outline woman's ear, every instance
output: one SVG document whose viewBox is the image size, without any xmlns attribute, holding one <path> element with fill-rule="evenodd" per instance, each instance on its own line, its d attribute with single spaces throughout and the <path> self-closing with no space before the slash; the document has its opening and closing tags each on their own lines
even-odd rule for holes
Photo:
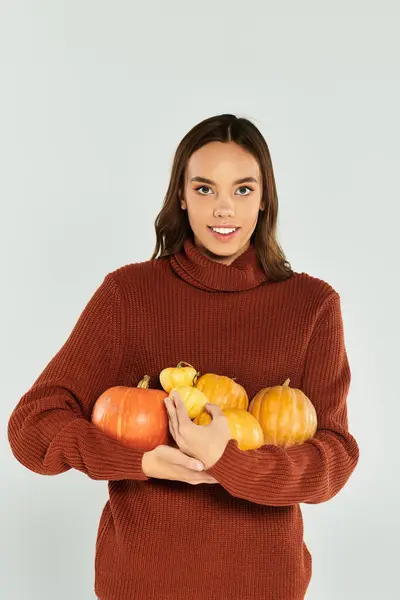
<svg viewBox="0 0 400 600">
<path fill-rule="evenodd" d="M 179 201 L 182 209 L 185 210 L 187 209 L 187 204 L 185 200 L 182 196 L 182 194 L 180 190 L 178 193 L 179 197 Z"/>
</svg>

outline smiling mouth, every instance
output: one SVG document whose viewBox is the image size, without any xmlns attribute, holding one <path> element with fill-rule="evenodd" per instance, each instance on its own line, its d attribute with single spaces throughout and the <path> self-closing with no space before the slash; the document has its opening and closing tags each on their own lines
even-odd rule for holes
<svg viewBox="0 0 400 600">
<path fill-rule="evenodd" d="M 225 226 L 224 227 L 220 226 L 218 227 L 208 226 L 209 229 L 218 233 L 225 234 L 229 234 L 234 232 L 238 230 L 239 228 L 240 227 L 232 226 L 231 227 Z"/>
<path fill-rule="evenodd" d="M 208 226 L 209 229 L 212 235 L 217 239 L 221 241 L 226 241 L 231 239 L 236 236 L 237 232 L 241 229 L 238 227 L 214 227 Z"/>
</svg>

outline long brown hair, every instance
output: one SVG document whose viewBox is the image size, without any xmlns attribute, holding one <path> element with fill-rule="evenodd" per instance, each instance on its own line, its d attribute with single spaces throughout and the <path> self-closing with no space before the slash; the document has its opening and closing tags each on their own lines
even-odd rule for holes
<svg viewBox="0 0 400 600">
<path fill-rule="evenodd" d="M 163 258 L 181 250 L 185 239 L 192 234 L 187 212 L 180 207 L 180 199 L 183 195 L 187 161 L 194 152 L 209 142 L 216 141 L 224 142 L 233 141 L 251 153 L 258 162 L 262 177 L 262 198 L 266 208 L 259 212 L 257 223 L 251 238 L 264 270 L 271 281 L 282 281 L 292 276 L 293 271 L 278 242 L 276 236 L 278 209 L 278 197 L 269 149 L 265 139 L 255 125 L 246 118 L 239 118 L 232 114 L 223 114 L 208 118 L 197 124 L 183 137 L 176 150 L 173 161 L 170 180 L 162 208 L 155 220 L 156 244 L 152 259 Z"/>
</svg>

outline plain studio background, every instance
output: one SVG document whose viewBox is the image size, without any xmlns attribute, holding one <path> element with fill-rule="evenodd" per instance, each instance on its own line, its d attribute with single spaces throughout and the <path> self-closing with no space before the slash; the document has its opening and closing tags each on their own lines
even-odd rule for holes
<svg viewBox="0 0 400 600">
<path fill-rule="evenodd" d="M 360 463 L 345 489 L 329 503 L 303 506 L 306 541 L 313 556 L 313 576 L 307 600 L 394 600 L 398 598 L 399 482 L 399 392 L 396 384 L 399 354 L 399 269 L 398 265 L 400 53 L 398 30 L 399 9 L 395 2 L 278 3 L 178 2 L 140 4 L 127 1 L 2 1 L 0 5 L 1 82 L 0 105 L 0 163 L 2 307 L 1 492 L 0 573 L 3 600 L 85 600 L 93 597 L 95 539 L 101 510 L 107 498 L 107 482 L 95 482 L 76 470 L 54 477 L 39 476 L 18 465 L 7 444 L 6 427 L 12 409 L 67 338 L 81 311 L 107 272 L 127 263 L 149 259 L 155 244 L 153 222 L 165 195 L 173 153 L 181 137 L 199 120 L 226 111 L 253 119 L 270 146 L 279 195 L 279 239 L 293 268 L 329 281 L 341 294 L 347 347 L 352 370 L 352 383 L 348 399 L 350 429 L 360 445 Z"/>
</svg>

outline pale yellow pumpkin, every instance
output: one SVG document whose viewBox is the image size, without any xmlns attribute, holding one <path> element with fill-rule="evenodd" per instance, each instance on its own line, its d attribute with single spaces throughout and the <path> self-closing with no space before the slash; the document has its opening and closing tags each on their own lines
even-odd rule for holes
<svg viewBox="0 0 400 600">
<path fill-rule="evenodd" d="M 194 381 L 194 378 L 199 375 L 196 369 L 191 365 L 184 361 L 178 363 L 177 367 L 168 367 L 162 370 L 159 376 L 160 382 L 164 390 L 168 393 L 175 387 L 192 386 Z"/>
<path fill-rule="evenodd" d="M 170 393 L 170 397 L 172 396 L 172 392 L 177 391 L 182 399 L 185 405 L 188 412 L 189 417 L 193 419 L 203 412 L 205 405 L 208 401 L 208 400 L 204 393 L 192 386 L 180 386 L 172 389 Z"/>
</svg>

